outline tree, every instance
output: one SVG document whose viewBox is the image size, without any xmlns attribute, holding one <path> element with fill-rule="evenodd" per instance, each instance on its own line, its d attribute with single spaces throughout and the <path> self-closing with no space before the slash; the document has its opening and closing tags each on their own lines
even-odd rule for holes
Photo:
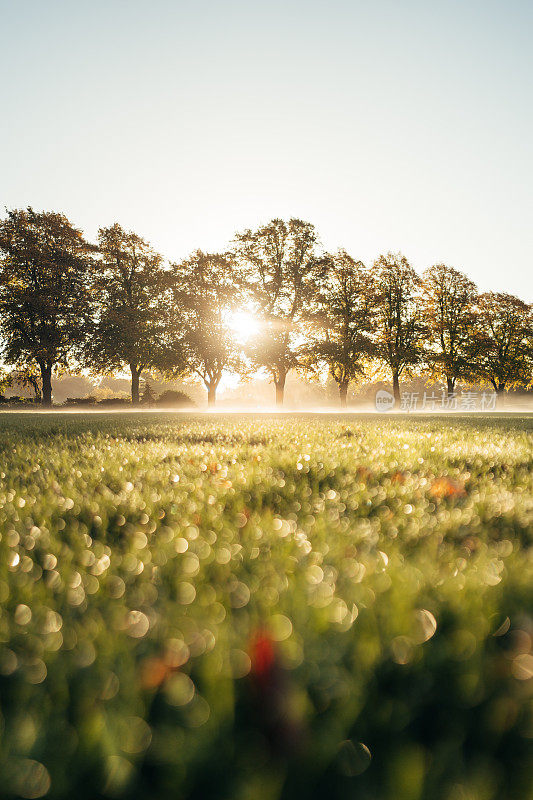
<svg viewBox="0 0 533 800">
<path fill-rule="evenodd" d="M 110 373 L 128 365 L 131 373 L 131 391 L 132 403 L 139 404 L 139 384 L 142 371 L 148 368 L 166 368 L 179 362 L 179 350 L 174 342 L 177 325 L 172 325 L 172 316 L 169 302 L 168 273 L 164 270 L 162 256 L 155 252 L 149 243 L 133 232 L 127 232 L 118 224 L 99 229 L 98 238 L 100 258 L 98 274 L 94 285 L 99 297 L 99 311 L 92 339 L 87 348 L 87 362 L 94 368 Z"/>
<path fill-rule="evenodd" d="M 476 287 L 463 273 L 443 264 L 438 264 L 425 271 L 423 278 L 423 289 L 424 315 L 431 343 L 436 348 L 430 351 L 429 358 L 436 375 L 446 379 L 448 394 L 453 394 L 457 379 L 466 376 L 469 366 L 469 354 L 472 341 L 474 317 L 473 311 L 476 294 Z"/>
<path fill-rule="evenodd" d="M 421 339 L 424 332 L 424 328 L 417 302 L 417 293 L 422 282 L 407 260 L 401 253 L 394 254 L 381 255 L 374 263 L 374 276 L 378 289 L 378 300 L 376 310 L 375 354 L 387 364 L 392 374 L 394 398 L 398 403 L 400 399 L 399 379 L 403 372 L 420 361 L 422 353 L 421 346 Z"/>
<path fill-rule="evenodd" d="M 141 401 L 142 404 L 150 406 L 154 404 L 156 397 L 152 388 L 148 380 L 146 380 L 142 394 Z"/>
<path fill-rule="evenodd" d="M 293 218 L 286 222 L 280 219 L 275 219 L 254 231 L 247 230 L 235 236 L 235 257 L 243 272 L 244 285 L 254 311 L 260 321 L 260 334 L 249 341 L 246 351 L 255 367 L 266 369 L 275 384 L 277 405 L 283 404 L 286 377 L 290 370 L 301 366 L 302 336 L 302 325 L 314 291 L 324 271 L 324 260 L 317 256 L 317 235 L 313 224 Z"/>
<path fill-rule="evenodd" d="M 172 265 L 172 288 L 175 302 L 182 312 L 184 329 L 183 343 L 185 348 L 187 371 L 200 377 L 207 389 L 209 406 L 215 405 L 217 389 L 225 369 L 237 366 L 239 360 L 235 339 L 227 323 L 227 314 L 235 306 L 239 290 L 235 269 L 228 254 L 209 254 L 198 250 L 181 263 Z"/>
<path fill-rule="evenodd" d="M 13 365 L 29 375 L 39 369 L 42 386 L 42 404 L 49 407 L 52 403 L 51 373 L 60 365 L 67 366 L 79 352 L 86 338 L 91 318 L 90 280 L 93 264 L 93 248 L 65 216 L 54 212 L 35 212 L 31 207 L 25 210 L 11 210 L 0 225 L 0 330 L 4 341 L 3 354 L 6 363 Z"/>
<path fill-rule="evenodd" d="M 326 364 L 332 377 L 338 383 L 341 406 L 346 408 L 349 383 L 364 374 L 363 360 L 372 353 L 371 335 L 376 301 L 376 289 L 373 279 L 363 263 L 355 260 L 342 249 L 335 254 L 327 257 L 327 270 L 323 284 L 317 295 L 314 318 L 319 330 L 319 338 L 313 344 L 311 348 L 313 355 L 321 362 Z"/>
<path fill-rule="evenodd" d="M 476 330 L 471 349 L 471 377 L 480 378 L 492 384 L 496 392 L 501 393 L 515 386 L 530 386 L 533 381 L 533 307 L 511 294 L 490 292 L 481 295 L 477 304 Z"/>
</svg>

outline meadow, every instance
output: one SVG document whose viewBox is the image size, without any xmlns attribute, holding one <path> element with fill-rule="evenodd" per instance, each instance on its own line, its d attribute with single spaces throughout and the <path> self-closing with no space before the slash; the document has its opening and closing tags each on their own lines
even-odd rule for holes
<svg viewBox="0 0 533 800">
<path fill-rule="evenodd" d="M 0 796 L 4 798 L 136 798 L 192 800 L 284 800 L 314 798 L 373 800 L 530 800 L 532 796 L 533 695 L 533 416 L 497 416 L 203 415 L 142 413 L 134 414 L 1 414 L 0 421 Z"/>
</svg>

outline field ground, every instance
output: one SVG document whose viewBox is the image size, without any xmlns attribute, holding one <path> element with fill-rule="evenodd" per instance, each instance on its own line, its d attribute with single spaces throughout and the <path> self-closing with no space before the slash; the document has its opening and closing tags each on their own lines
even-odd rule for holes
<svg viewBox="0 0 533 800">
<path fill-rule="evenodd" d="M 374 800 L 528 800 L 532 797 L 533 571 L 533 417 L 444 417 L 171 415 L 173 414 L 0 415 L 0 795 L 4 798 L 170 798 L 204 800 L 287 800 L 311 798 Z"/>
</svg>

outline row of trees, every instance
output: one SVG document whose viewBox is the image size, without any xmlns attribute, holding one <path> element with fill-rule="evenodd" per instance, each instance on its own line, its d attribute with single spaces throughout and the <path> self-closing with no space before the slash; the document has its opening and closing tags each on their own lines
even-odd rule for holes
<svg viewBox="0 0 533 800">
<path fill-rule="evenodd" d="M 314 225 L 297 219 L 275 219 L 260 228 L 237 233 L 227 253 L 205 253 L 199 250 L 180 263 L 168 263 L 144 239 L 116 224 L 99 230 L 97 244 L 89 243 L 64 215 L 27 209 L 10 210 L 0 224 L 0 327 L 4 362 L 41 389 L 43 405 L 52 405 L 51 377 L 55 370 L 86 368 L 108 374 L 130 368 L 133 403 L 139 402 L 139 383 L 142 372 L 149 369 L 168 376 L 195 375 L 202 379 L 212 405 L 224 370 L 234 370 L 245 376 L 261 369 L 269 374 L 275 386 L 277 404 L 282 403 L 287 375 L 293 369 L 317 375 L 327 369 L 338 384 L 341 402 L 345 406 L 349 384 L 386 368 L 398 400 L 402 375 L 422 370 L 445 382 L 450 394 L 459 379 L 491 384 L 497 392 L 532 384 L 533 326 L 532 306 L 505 292 L 479 294 L 475 286 L 463 273 L 440 263 L 420 277 L 401 254 L 381 255 L 369 269 L 343 250 L 332 254 L 321 251 Z M 230 323 L 231 315 L 244 308 L 257 322 L 257 331 L 243 345 Z"/>
</svg>

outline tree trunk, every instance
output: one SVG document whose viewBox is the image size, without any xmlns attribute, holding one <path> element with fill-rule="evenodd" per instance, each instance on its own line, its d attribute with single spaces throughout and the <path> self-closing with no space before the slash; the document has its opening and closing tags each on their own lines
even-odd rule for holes
<svg viewBox="0 0 533 800">
<path fill-rule="evenodd" d="M 448 396 L 450 396 L 454 393 L 456 380 L 454 377 L 447 377 L 447 390 Z"/>
<path fill-rule="evenodd" d="M 42 381 L 42 406 L 49 408 L 52 406 L 52 390 L 51 381 L 52 365 L 42 362 L 40 366 Z"/>
<path fill-rule="evenodd" d="M 216 399 L 216 394 L 217 386 L 215 383 L 207 384 L 208 396 L 208 406 L 211 407 L 215 405 Z"/>
<path fill-rule="evenodd" d="M 344 382 L 339 384 L 340 404 L 342 409 L 347 407 L 347 400 L 348 382 Z"/>
<path fill-rule="evenodd" d="M 400 391 L 399 376 L 398 372 L 393 372 L 393 395 L 395 400 L 399 405 L 400 401 Z"/>
<path fill-rule="evenodd" d="M 278 378 L 278 379 L 274 381 L 275 385 L 276 395 L 276 406 L 283 406 L 286 375 L 286 373 L 281 373 Z"/>
<path fill-rule="evenodd" d="M 131 392 L 132 404 L 138 405 L 140 401 L 139 389 L 141 369 L 137 368 L 134 364 L 130 364 L 131 376 L 132 376 L 131 383 Z"/>
</svg>

